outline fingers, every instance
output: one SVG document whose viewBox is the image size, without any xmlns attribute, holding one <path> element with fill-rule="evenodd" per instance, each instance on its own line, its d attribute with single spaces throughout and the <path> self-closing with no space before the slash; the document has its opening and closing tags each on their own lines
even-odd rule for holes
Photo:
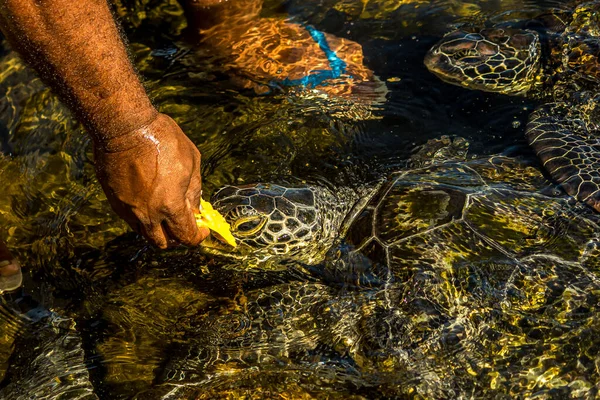
<svg viewBox="0 0 600 400">
<path fill-rule="evenodd" d="M 153 221 L 162 221 L 159 219 L 155 219 L 150 223 L 151 219 L 144 216 L 139 216 L 135 212 L 123 217 L 133 230 L 144 237 L 153 245 L 162 249 L 168 248 L 169 244 L 170 235 L 168 235 L 162 223 Z"/>
<path fill-rule="evenodd" d="M 199 212 L 201 197 L 200 153 L 197 157 L 193 157 L 192 173 L 187 191 L 185 197 L 185 208 L 173 214 L 169 217 L 165 221 L 170 237 L 185 245 L 192 246 L 196 246 L 211 233 L 206 227 L 198 228 L 194 214 Z"/>
<path fill-rule="evenodd" d="M 202 191 L 201 190 L 200 160 L 200 157 L 194 158 L 193 172 L 188 189 L 186 193 L 186 199 L 189 201 L 192 211 L 197 212 L 199 211 L 201 195 Z"/>
<path fill-rule="evenodd" d="M 195 217 L 189 202 L 186 199 L 186 208 L 180 212 L 169 217 L 164 221 L 170 237 L 183 244 L 189 246 L 196 246 L 210 234 L 210 232 L 206 227 L 198 228 Z"/>
<path fill-rule="evenodd" d="M 139 232 L 141 234 L 150 242 L 154 245 L 162 249 L 166 249 L 168 246 L 167 236 L 165 233 L 161 224 L 152 224 L 144 225 L 140 224 L 139 227 L 140 227 Z"/>
<path fill-rule="evenodd" d="M 144 224 L 138 222 L 136 231 L 145 237 L 152 244 L 162 249 L 166 249 L 169 245 L 169 240 L 172 239 L 179 243 L 189 246 L 196 246 L 206 238 L 210 233 L 207 227 L 198 228 L 194 214 L 186 201 L 186 209 L 172 215 L 164 219 L 162 223 Z"/>
<path fill-rule="evenodd" d="M 119 213 L 136 232 L 142 235 L 152 244 L 162 249 L 166 249 L 174 241 L 189 246 L 196 246 L 210 234 L 209 230 L 204 227 L 199 229 L 196 222 L 195 215 L 198 211 L 200 203 L 200 175 L 197 173 L 192 176 L 188 190 L 183 201 L 178 203 L 179 207 L 160 207 L 146 208 Z"/>
</svg>

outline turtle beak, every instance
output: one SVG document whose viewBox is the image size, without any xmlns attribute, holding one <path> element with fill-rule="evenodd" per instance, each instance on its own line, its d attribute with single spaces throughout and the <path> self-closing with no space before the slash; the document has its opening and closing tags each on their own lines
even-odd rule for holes
<svg viewBox="0 0 600 400">
<path fill-rule="evenodd" d="M 439 66 L 441 58 L 439 54 L 434 54 L 434 52 L 430 50 L 431 51 L 427 52 L 424 58 L 424 63 L 428 70 L 433 71 L 437 69 L 436 67 Z"/>
<path fill-rule="evenodd" d="M 449 81 L 452 83 L 456 80 L 452 73 L 456 70 L 450 63 L 447 55 L 441 54 L 433 49 L 426 54 L 424 59 L 424 63 L 427 69 L 432 73 L 437 76 L 441 79 L 445 81 Z"/>
<path fill-rule="evenodd" d="M 228 244 L 216 234 L 212 231 L 211 234 L 203 241 L 200 244 L 201 250 L 209 254 L 225 256 L 227 257 L 240 258 L 246 253 L 243 248 L 247 246 L 240 246 L 234 247 Z"/>
</svg>

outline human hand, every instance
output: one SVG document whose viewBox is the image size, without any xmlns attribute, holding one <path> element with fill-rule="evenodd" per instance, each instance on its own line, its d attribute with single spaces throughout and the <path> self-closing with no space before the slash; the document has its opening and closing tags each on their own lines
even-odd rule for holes
<svg viewBox="0 0 600 400">
<path fill-rule="evenodd" d="M 200 165 L 201 155 L 197 148 L 170 117 L 159 113 L 149 125 L 122 136 L 96 143 L 94 149 L 97 176 L 114 211 L 136 231 L 144 236 L 152 243 L 161 248 L 166 248 L 171 240 L 190 246 L 196 246 L 210 234 L 207 228 L 198 228 L 194 214 L 199 212 L 201 189 Z"/>
</svg>

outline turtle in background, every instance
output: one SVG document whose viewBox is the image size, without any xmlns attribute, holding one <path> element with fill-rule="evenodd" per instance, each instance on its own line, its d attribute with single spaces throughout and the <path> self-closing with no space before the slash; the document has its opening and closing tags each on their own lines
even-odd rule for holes
<svg viewBox="0 0 600 400">
<path fill-rule="evenodd" d="M 531 20 L 503 23 L 490 27 L 478 28 L 466 27 L 450 32 L 429 50 L 425 58 L 425 66 L 443 81 L 466 88 L 510 95 L 522 95 L 546 101 L 531 114 L 526 130 L 527 140 L 553 179 L 559 183 L 568 194 L 600 211 L 600 145 L 598 138 L 599 111 L 597 107 L 600 76 L 600 21 L 599 17 L 600 1 L 579 4 L 571 10 L 548 13 Z"/>
</svg>

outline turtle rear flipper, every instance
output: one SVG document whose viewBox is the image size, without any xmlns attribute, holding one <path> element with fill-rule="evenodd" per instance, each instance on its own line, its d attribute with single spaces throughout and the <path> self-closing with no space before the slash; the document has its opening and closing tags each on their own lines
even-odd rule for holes
<svg viewBox="0 0 600 400">
<path fill-rule="evenodd" d="M 595 103 L 571 105 L 559 102 L 546 104 L 540 107 L 533 113 L 527 126 L 526 135 L 529 143 L 540 158 L 545 168 L 551 175 L 564 189 L 569 194 L 600 211 L 600 138 L 595 116 Z"/>
</svg>

